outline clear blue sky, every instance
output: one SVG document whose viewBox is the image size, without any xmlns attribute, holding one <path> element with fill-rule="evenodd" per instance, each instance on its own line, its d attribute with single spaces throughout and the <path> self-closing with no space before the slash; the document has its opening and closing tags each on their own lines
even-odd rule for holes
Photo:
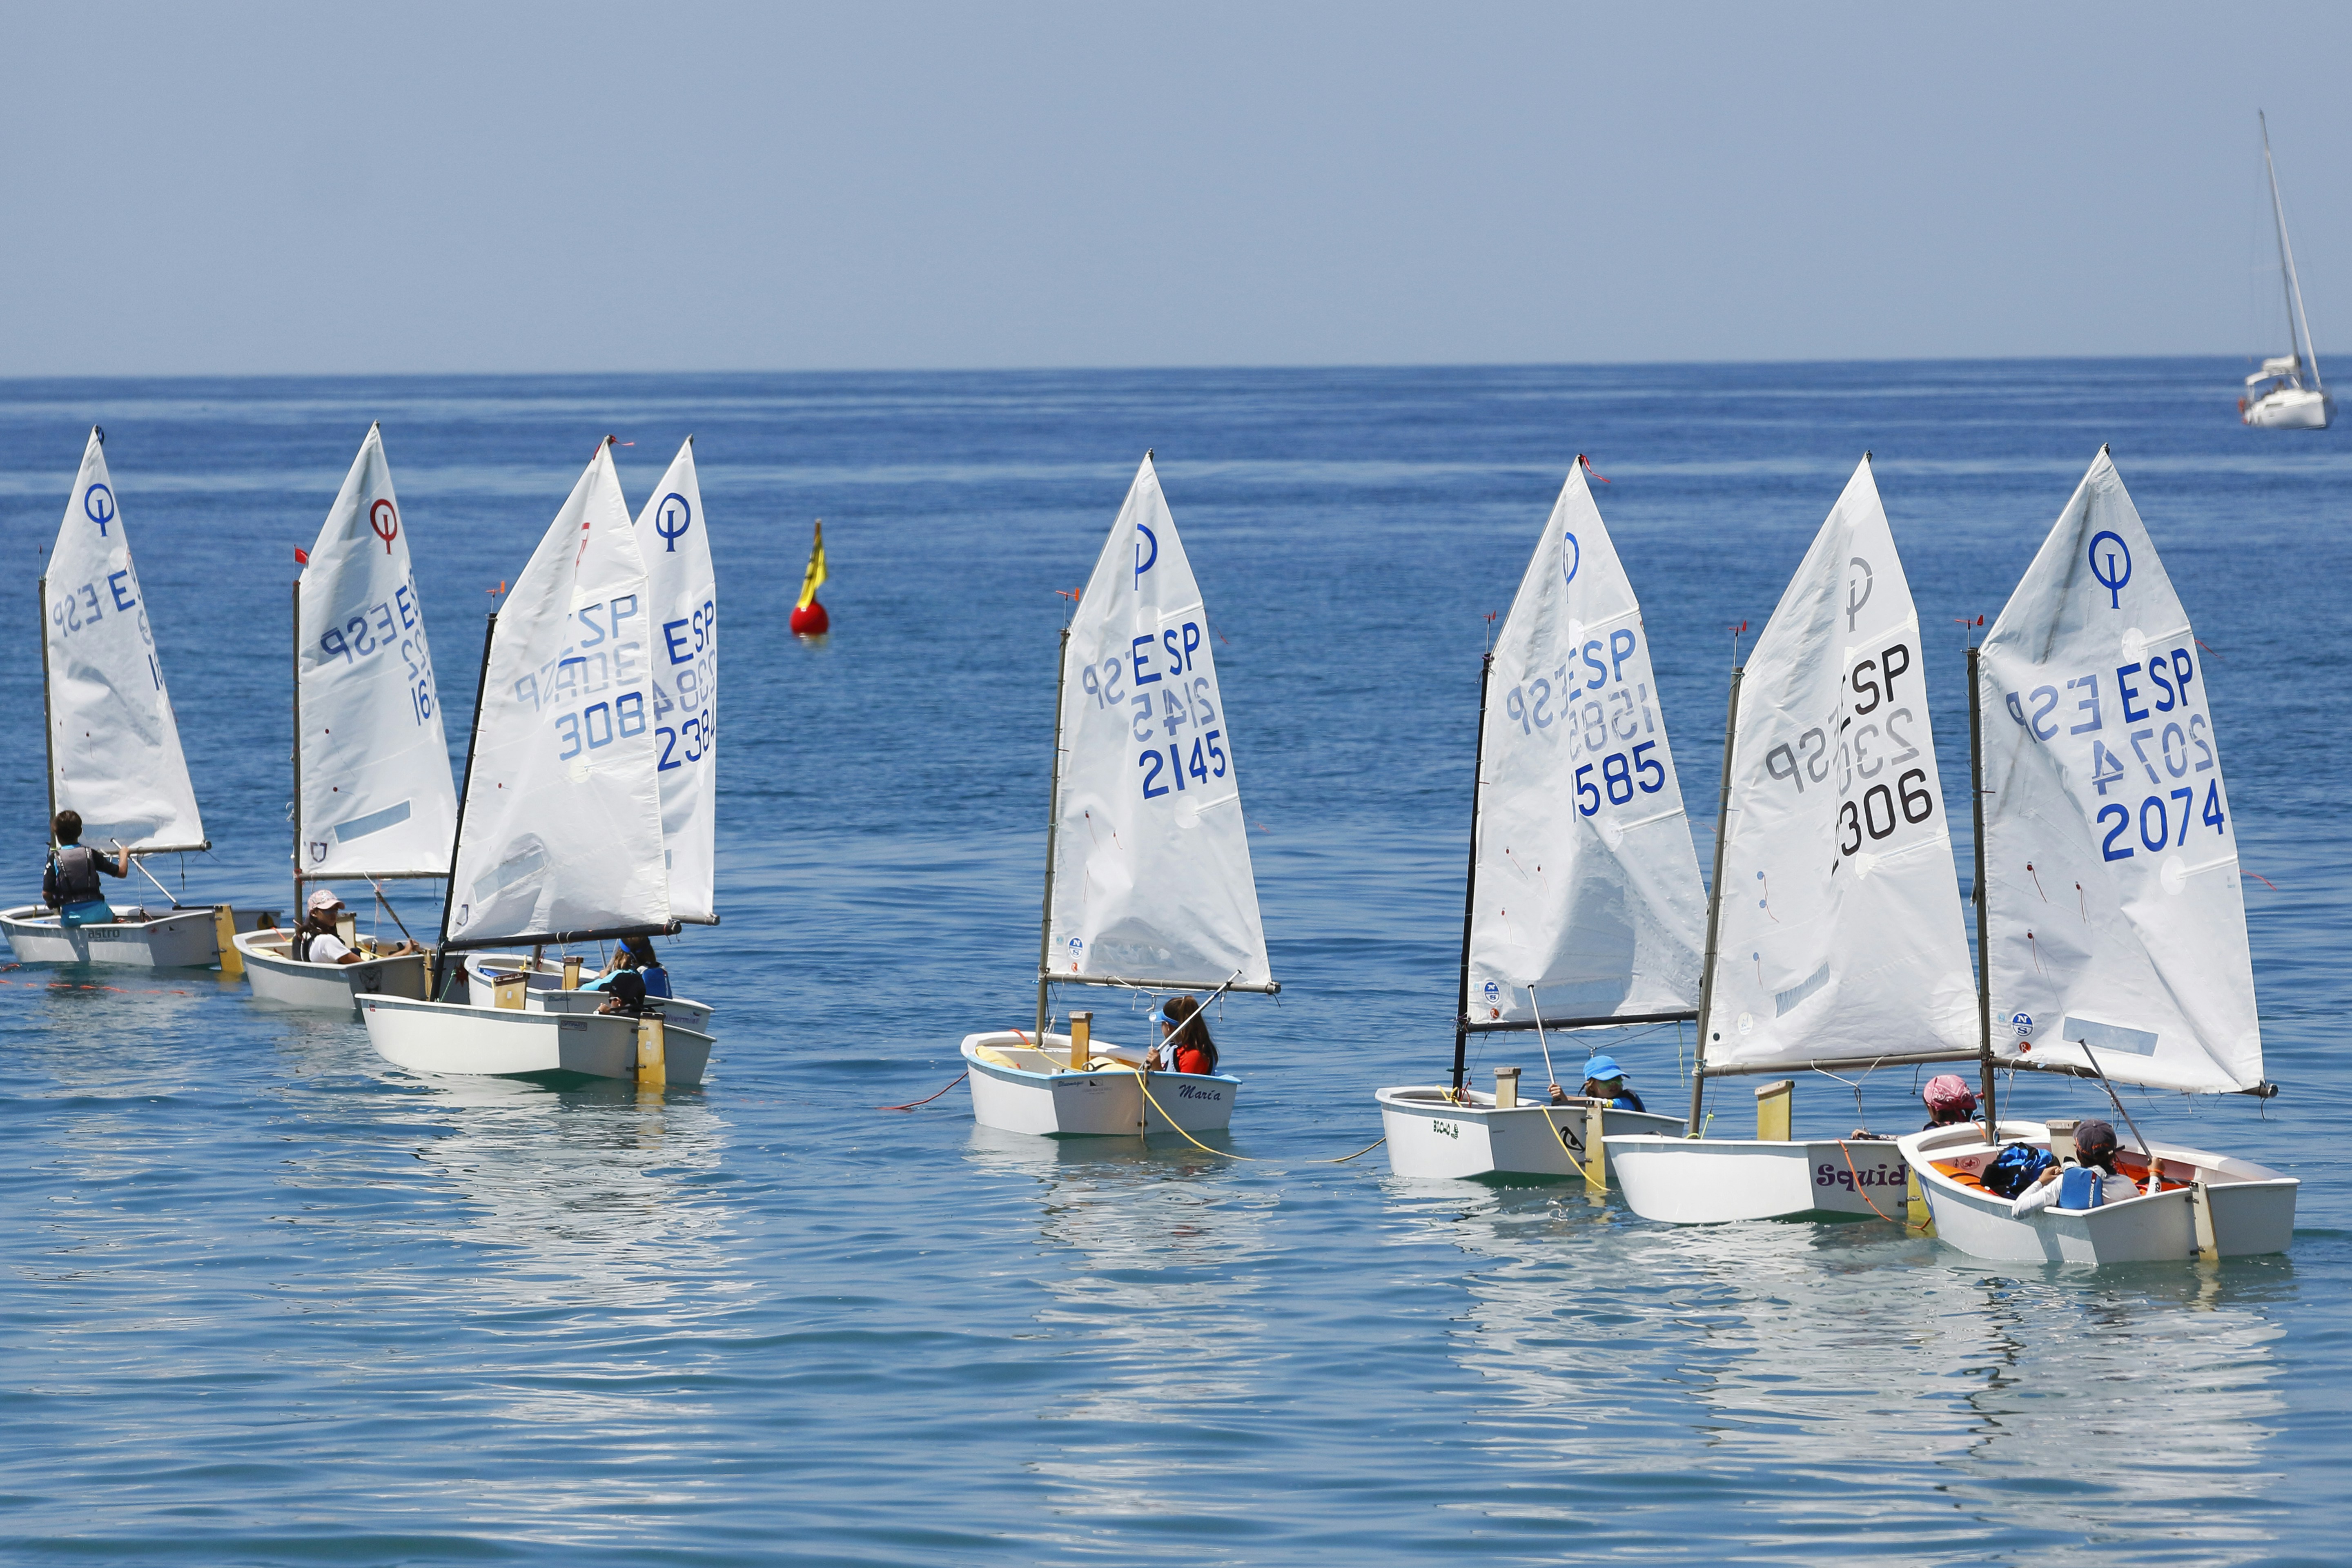
<svg viewBox="0 0 2352 1568">
<path fill-rule="evenodd" d="M 2253 116 L 2268 108 L 2320 350 L 2351 338 L 2352 261 L 2346 123 L 2352 9 L 2293 6 L 956 5 L 77 5 L 5 2 L 0 85 L 0 374 L 1548 362 L 2276 352 L 2284 348 Z"/>
</svg>

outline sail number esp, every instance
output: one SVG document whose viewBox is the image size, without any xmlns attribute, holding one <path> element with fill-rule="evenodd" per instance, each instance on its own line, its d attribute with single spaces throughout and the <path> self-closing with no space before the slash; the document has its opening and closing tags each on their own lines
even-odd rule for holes
<svg viewBox="0 0 2352 1568">
<path fill-rule="evenodd" d="M 1763 760 L 1766 774 L 1802 795 L 1810 786 L 1830 785 L 1834 773 L 1835 849 L 1832 870 L 1869 844 L 1889 840 L 1903 826 L 1924 826 L 1937 816 L 1937 799 L 1917 736 L 1922 721 L 1910 705 L 1897 705 L 1897 680 L 1917 668 L 1916 650 L 1909 641 L 1897 641 L 1853 662 L 1842 682 L 1834 752 L 1826 725 L 1807 729 L 1791 743 L 1785 741 L 1770 748 Z"/>
<path fill-rule="evenodd" d="M 2011 718 L 2045 747 L 2065 737 L 2090 736 L 2088 782 L 2095 797 L 2084 803 L 2095 817 L 2103 859 L 2111 862 L 2187 846 L 2193 827 L 2203 826 L 2226 838 L 2226 815 L 2209 718 L 2191 710 L 2190 689 L 2199 675 L 2190 646 L 2183 646 L 2114 668 L 2106 697 L 2102 697 L 2103 670 L 2003 695 Z M 2134 800 L 2143 775 L 2151 791 Z"/>
<path fill-rule="evenodd" d="M 1631 627 L 1617 627 L 1603 640 L 1590 638 L 1549 674 L 1525 678 L 1503 693 L 1504 734 L 1516 723 L 1522 740 L 1539 738 L 1552 745 L 1566 737 L 1578 810 L 1584 816 L 1596 816 L 1604 803 L 1623 806 L 1639 794 L 1660 794 L 1668 783 L 1664 763 L 1652 753 L 1658 745 L 1656 715 L 1645 680 L 1627 681 L 1624 666 L 1641 647 L 1638 634 Z"/>
<path fill-rule="evenodd" d="M 1135 777 L 1143 800 L 1170 796 L 1229 778 L 1232 769 L 1216 709 L 1213 679 L 1196 668 L 1203 639 L 1201 623 L 1188 619 L 1158 633 L 1134 636 L 1126 650 L 1081 665 L 1078 684 L 1101 710 L 1126 709 L 1129 735 L 1138 747 Z"/>
<path fill-rule="evenodd" d="M 414 580 L 395 587 L 391 597 L 363 609 L 320 634 L 320 664 L 341 658 L 346 668 L 372 664 L 377 656 L 396 650 L 406 667 L 404 685 L 414 724 L 424 725 L 435 712 L 435 690 L 432 663 L 417 606 Z"/>
<path fill-rule="evenodd" d="M 642 736 L 648 727 L 646 693 L 636 688 L 646 677 L 639 600 L 634 594 L 579 607 L 571 616 L 578 629 L 573 640 L 555 658 L 513 680 L 514 700 L 550 722 L 560 748 L 558 762 L 568 762 L 613 744 L 616 739 Z"/>
</svg>

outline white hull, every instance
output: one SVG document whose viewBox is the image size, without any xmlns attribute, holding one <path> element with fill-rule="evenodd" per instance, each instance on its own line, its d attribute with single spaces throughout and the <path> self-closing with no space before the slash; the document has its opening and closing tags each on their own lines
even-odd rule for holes
<svg viewBox="0 0 2352 1568">
<path fill-rule="evenodd" d="M 1880 1218 L 1901 1222 L 1905 1216 L 1906 1167 L 1896 1142 L 1874 1140 L 1762 1141 L 1636 1137 L 1614 1143 L 1612 1151 L 1624 1200 L 1641 1217 L 1666 1223 L 1707 1224 L 1761 1219 Z"/>
<path fill-rule="evenodd" d="M 342 1012 L 356 1019 L 361 995 L 385 994 L 422 1000 L 426 994 L 426 958 L 421 953 L 373 960 L 348 965 L 301 962 L 287 956 L 292 934 L 282 930 L 237 933 L 235 942 L 256 999 L 292 1007 Z"/>
<path fill-rule="evenodd" d="M 2242 422 L 2250 426 L 2275 429 L 2326 429 L 2331 425 L 2334 410 L 2332 395 L 2321 390 L 2284 388 L 2271 393 L 2248 405 L 2242 411 Z"/>
<path fill-rule="evenodd" d="M 384 1058 L 414 1071 L 442 1074 L 508 1076 L 572 1075 L 629 1080 L 636 1076 L 636 1019 L 584 1009 L 600 997 L 577 993 L 584 1010 L 508 1009 L 376 995 L 358 999 L 371 1043 Z M 707 1030 L 709 1009 L 690 1002 L 665 1008 L 665 1078 L 670 1087 L 698 1087 L 704 1078 L 713 1041 Z"/>
<path fill-rule="evenodd" d="M 1959 1177 L 1975 1173 L 1993 1153 L 1976 1125 L 1934 1129 L 1903 1138 L 1897 1146 L 1917 1175 L 1940 1240 L 1971 1256 L 2001 1260 L 2093 1264 L 2177 1260 L 2194 1257 L 2199 1249 L 2191 1183 L 2202 1184 L 2208 1195 L 2214 1243 L 2222 1257 L 2284 1252 L 2291 1242 L 2298 1181 L 2245 1161 L 2158 1142 L 2153 1147 L 2165 1178 L 2182 1186 L 2083 1211 L 2042 1210 L 2022 1219 L 2011 1216 L 2009 1201 Z M 2002 1139 L 2048 1148 L 2049 1131 L 2040 1123 L 2011 1122 L 2000 1124 Z M 2120 1163 L 2137 1164 L 2135 1148 L 2123 1151 Z"/>
<path fill-rule="evenodd" d="M 218 959 L 215 913 L 209 909 L 180 910 L 148 920 L 63 928 L 57 915 L 39 906 L 29 906 L 0 912 L 0 930 L 5 930 L 16 959 L 24 963 L 107 964 L 157 968 L 211 967 Z"/>
<path fill-rule="evenodd" d="M 1034 1048 L 1032 1036 L 1012 1030 L 969 1035 L 961 1043 L 975 1119 L 981 1125 L 1013 1132 L 1049 1136 L 1148 1136 L 1179 1128 L 1194 1134 L 1227 1130 L 1238 1094 L 1239 1079 L 1227 1076 L 1133 1071 L 1142 1060 L 1140 1054 L 1095 1040 L 1090 1047 L 1094 1061 L 1125 1064 L 1085 1072 L 1067 1069 L 1068 1037 L 1051 1033 L 1045 1037 L 1045 1052 Z"/>
<path fill-rule="evenodd" d="M 1377 1089 L 1391 1172 L 1402 1177 L 1457 1178 L 1505 1175 L 1576 1178 L 1585 1157 L 1586 1108 L 1524 1102 L 1507 1110 L 1495 1110 L 1492 1096 L 1470 1090 L 1467 1104 L 1454 1103 L 1441 1086 L 1413 1086 Z M 1611 1108 L 1603 1112 L 1604 1157 L 1612 1165 L 1620 1137 L 1655 1133 L 1678 1138 L 1685 1124 L 1682 1119 Z"/>
</svg>

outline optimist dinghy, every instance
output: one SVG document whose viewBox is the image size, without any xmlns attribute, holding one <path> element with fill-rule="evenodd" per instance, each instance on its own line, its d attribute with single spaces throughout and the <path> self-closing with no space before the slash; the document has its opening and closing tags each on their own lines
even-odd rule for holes
<svg viewBox="0 0 2352 1568">
<path fill-rule="evenodd" d="M 1704 1087 L 1717 1076 L 1969 1059 L 1974 1054 L 1969 974 L 1948 830 L 1933 751 L 1924 648 L 1907 583 L 1866 456 L 1822 526 L 1734 685 L 1690 1119 L 1697 1138 L 1629 1137 L 1612 1150 L 1626 1202 L 1644 1218 L 1677 1223 L 1840 1216 L 1897 1218 L 1905 1178 L 1895 1145 L 1885 1140 L 1809 1140 L 1791 1137 L 1787 1084 L 1759 1093 L 1757 1140 L 1705 1139 Z"/>
<path fill-rule="evenodd" d="M 101 853 L 126 847 L 133 858 L 208 849 L 144 601 L 104 453 L 102 430 L 92 427 L 39 593 L 43 608 L 45 726 L 50 818 L 69 808 L 84 821 L 82 843 Z M 59 911 L 37 903 L 0 912 L 0 922 L 18 962 L 175 967 L 210 966 L 230 931 L 257 925 L 270 912 L 182 906 L 167 895 L 164 910 L 114 903 L 114 920 L 67 927 Z"/>
<path fill-rule="evenodd" d="M 662 758 L 678 726 L 659 710 L 657 677 L 695 656 L 693 630 L 656 620 L 646 567 L 610 458 L 609 441 L 600 447 L 489 626 L 457 821 L 432 1000 L 366 995 L 360 1003 L 372 1044 L 387 1060 L 421 1072 L 635 1079 L 641 1085 L 700 1083 L 712 1045 L 707 1007 L 648 998 L 640 1014 L 602 1012 L 607 994 L 531 986 L 521 963 L 509 984 L 469 985 L 454 960 L 480 949 L 551 946 L 676 931 L 663 831 Z M 700 505 L 689 462 L 680 485 L 688 514 L 699 526 Z M 691 888 L 708 908 L 709 888 Z"/>
<path fill-rule="evenodd" d="M 1978 799 L 1979 1028 L 1988 1123 L 2071 1163 L 2072 1138 L 2038 1124 L 1999 1124 L 1991 1102 L 1995 1065 L 2185 1092 L 2267 1097 L 2238 856 L 2199 641 L 2106 449 L 2102 449 L 1970 664 L 1971 728 Z M 1942 1241 L 1978 1257 L 2104 1263 L 2277 1252 L 2290 1244 L 2298 1181 L 2249 1162 L 2147 1140 L 2116 1099 L 2119 1172 L 2141 1183 L 2141 1196 L 2073 1211 L 2053 1205 L 2020 1216 L 1976 1177 L 1994 1151 L 1979 1128 L 1937 1129 L 1901 1140 Z"/>
<path fill-rule="evenodd" d="M 292 594 L 295 754 L 294 905 L 299 919 L 310 883 L 342 879 L 373 884 L 391 879 L 446 878 L 457 810 L 445 732 L 409 545 L 378 426 L 371 426 L 323 524 Z M 427 995 L 425 954 L 409 953 L 344 965 L 294 958 L 295 931 L 240 933 L 235 945 L 256 997 L 282 1005 L 342 1011 L 355 1017 L 360 996 L 390 994 L 421 1000 Z M 373 949 L 353 934 L 343 940 L 357 951 Z"/>
<path fill-rule="evenodd" d="M 1221 695 L 1202 597 L 1148 452 L 1062 639 L 1034 1029 L 975 1032 L 961 1041 L 975 1121 L 1003 1131 L 1053 1135 L 1215 1131 L 1228 1127 L 1241 1084 L 1233 1075 L 1145 1071 L 1146 1051 L 1093 1038 L 1089 1012 L 1074 1013 L 1068 1031 L 1050 1030 L 1050 985 L 1105 985 L 1144 991 L 1278 993 L 1265 950 L 1238 790 L 1238 756 Z"/>
<path fill-rule="evenodd" d="M 1467 1083 L 1467 1039 L 1489 1032 L 1534 1031 L 1549 1071 L 1549 1036 L 1580 1029 L 1695 1019 L 1706 902 L 1654 679 L 1640 608 L 1593 500 L 1580 456 L 1559 496 L 1483 670 L 1452 1082 L 1378 1089 L 1391 1171 L 1411 1177 L 1474 1177 L 1502 1173 L 1601 1179 L 1613 1140 L 1635 1133 L 1679 1135 L 1680 1118 L 1608 1107 L 1580 1096 L 1553 1105 L 1546 1093 L 1517 1099 L 1518 1068 L 1498 1068 L 1494 1094 Z"/>
</svg>

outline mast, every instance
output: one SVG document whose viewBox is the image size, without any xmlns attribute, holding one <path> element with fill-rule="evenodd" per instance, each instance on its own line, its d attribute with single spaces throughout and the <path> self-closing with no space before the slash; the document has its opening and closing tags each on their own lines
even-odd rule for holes
<svg viewBox="0 0 2352 1568">
<path fill-rule="evenodd" d="M 303 839 L 299 679 L 301 640 L 299 623 L 299 577 L 292 586 L 292 711 L 293 731 L 292 764 L 293 777 L 293 918 L 299 922 L 304 919 L 302 856 Z"/>
<path fill-rule="evenodd" d="M 2273 203 L 2274 220 L 2282 261 L 2283 279 L 2288 303 L 2291 353 L 2299 353 L 2310 370 L 2312 389 L 2322 390 L 2322 383 L 2307 320 L 2303 310 L 2299 286 L 2286 229 L 2273 156 L 2267 136 L 2266 115 L 2258 110 L 2262 130 L 2265 166 Z M 2300 327 L 2302 342 L 2298 344 L 2294 335 Z"/>
<path fill-rule="evenodd" d="M 1981 704 L 1979 679 L 1980 649 L 1973 645 L 1967 649 L 1966 663 L 1969 689 L 1970 769 L 1974 834 L 1974 861 L 1980 1079 L 1986 1140 L 1989 1145 L 1999 1146 L 1995 1098 L 1996 1078 L 1992 1049 L 1987 889 Z"/>
<path fill-rule="evenodd" d="M 1061 631 L 1058 647 L 1053 750 L 1050 771 L 1049 810 L 1037 981 L 1035 1037 L 1038 1047 L 1043 1047 L 1048 1016 L 1049 963 L 1058 819 L 1058 795 L 1062 737 L 1063 706 L 1066 676 L 1066 650 L 1070 633 L 1067 622 Z"/>
<path fill-rule="evenodd" d="M 1456 1027 L 1452 1083 L 1457 1095 L 1465 1087 L 1466 1069 L 1466 1042 L 1468 1031 L 1469 973 L 1483 776 L 1483 739 L 1494 655 L 1490 648 L 1483 655 L 1477 733 L 1474 750 L 1473 808 L 1466 871 L 1461 956 L 1457 992 Z"/>
<path fill-rule="evenodd" d="M 47 795 L 50 842 L 54 847 L 56 807 L 54 745 L 54 721 L 51 709 L 49 658 L 47 635 L 47 616 L 46 592 L 46 575 L 37 583 L 42 652 L 45 750 L 45 780 Z"/>
<path fill-rule="evenodd" d="M 472 771 L 478 741 L 478 730 L 498 616 L 496 609 L 488 614 L 473 721 L 469 729 L 466 766 L 457 801 L 439 943 L 435 950 L 430 1000 L 440 1001 L 449 939 L 449 920 L 454 900 L 457 868 Z"/>
<path fill-rule="evenodd" d="M 1735 665 L 1731 674 L 1706 933 L 1690 1105 L 1685 1136 L 1702 1136 L 1706 1047 L 1712 1021 L 1729 806 L 1731 797 L 1736 730 L 1744 666 Z"/>
</svg>

